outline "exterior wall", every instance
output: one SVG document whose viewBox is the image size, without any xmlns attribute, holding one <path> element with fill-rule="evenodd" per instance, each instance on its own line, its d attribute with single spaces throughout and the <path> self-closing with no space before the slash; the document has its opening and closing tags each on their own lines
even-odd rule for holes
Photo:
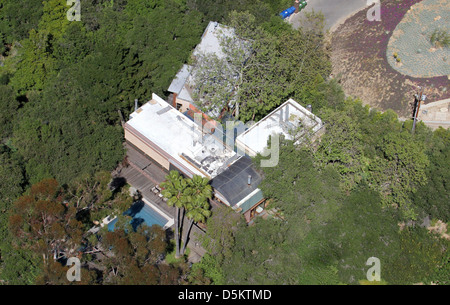
<svg viewBox="0 0 450 305">
<path fill-rule="evenodd" d="M 176 109 L 176 105 L 177 103 L 182 105 L 182 106 L 179 110 L 181 113 L 185 112 L 189 110 L 191 106 L 191 103 L 182 99 L 178 98 L 178 96 L 174 95 L 174 101 L 173 105 Z"/>
<path fill-rule="evenodd" d="M 187 111 L 188 111 L 189 115 L 193 117 L 194 113 L 198 113 L 202 115 L 202 124 L 204 127 L 207 123 L 207 128 L 214 128 L 220 124 L 216 121 L 212 119 L 207 115 L 199 110 L 196 106 L 189 102 L 185 100 L 181 99 L 175 94 L 174 93 L 173 106 L 175 109 L 177 103 L 182 105 L 179 111 L 183 113 Z M 214 131 L 208 131 L 208 133 L 212 132 Z"/>
<path fill-rule="evenodd" d="M 161 166 L 167 170 L 169 170 L 170 166 L 170 164 L 168 160 L 154 149 L 140 139 L 128 130 L 125 127 L 125 139 L 131 143 L 133 145 L 146 154 L 161 165 Z"/>
<path fill-rule="evenodd" d="M 263 199 L 256 204 L 250 209 L 243 214 L 246 221 L 248 224 L 254 217 L 255 219 L 256 211 L 255 213 L 256 208 L 262 204 L 264 204 L 264 208 L 267 207 L 267 203 L 269 203 L 265 200 L 267 199 Z"/>
</svg>

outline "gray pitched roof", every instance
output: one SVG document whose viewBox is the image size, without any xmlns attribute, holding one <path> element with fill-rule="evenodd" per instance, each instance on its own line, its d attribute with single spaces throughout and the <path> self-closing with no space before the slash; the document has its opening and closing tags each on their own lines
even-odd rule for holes
<svg viewBox="0 0 450 305">
<path fill-rule="evenodd" d="M 234 206 L 258 188 L 258 186 L 262 180 L 261 176 L 258 173 L 253 166 L 251 158 L 247 156 L 243 156 L 236 161 L 223 172 L 215 177 L 211 182 L 211 186 L 223 196 L 231 206 Z M 248 185 L 248 177 L 251 176 L 251 185 Z"/>
<path fill-rule="evenodd" d="M 176 75 L 168 89 L 169 92 L 174 92 L 172 93 L 180 94 L 180 93 L 184 86 L 191 72 L 192 68 L 191 66 L 185 64 L 179 71 Z"/>
</svg>

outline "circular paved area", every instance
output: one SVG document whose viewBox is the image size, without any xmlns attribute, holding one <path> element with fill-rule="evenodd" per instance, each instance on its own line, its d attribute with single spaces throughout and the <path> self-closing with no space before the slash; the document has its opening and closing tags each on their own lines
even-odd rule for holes
<svg viewBox="0 0 450 305">
<path fill-rule="evenodd" d="M 446 47 L 436 47 L 430 42 L 430 38 L 433 32 L 437 29 L 447 31 L 448 34 L 450 30 L 450 8 L 445 9 L 448 0 L 424 0 L 412 6 L 395 29 L 389 41 L 387 48 L 387 58 L 390 65 L 400 73 L 415 77 L 430 77 L 446 75 L 450 75 L 450 48 Z M 398 59 L 394 58 L 395 53 Z"/>
</svg>

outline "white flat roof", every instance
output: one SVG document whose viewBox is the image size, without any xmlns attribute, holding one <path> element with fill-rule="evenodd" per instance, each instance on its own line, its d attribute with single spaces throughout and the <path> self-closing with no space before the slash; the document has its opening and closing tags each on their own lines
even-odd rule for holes
<svg viewBox="0 0 450 305">
<path fill-rule="evenodd" d="M 201 125 L 198 125 L 155 94 L 152 94 L 152 100 L 146 103 L 130 115 L 130 119 L 127 124 L 138 131 L 143 136 L 155 144 L 162 150 L 172 157 L 174 161 L 181 164 L 195 174 L 205 177 L 213 178 L 220 173 L 225 170 L 230 163 L 236 160 L 236 153 L 225 146 L 222 141 L 217 140 L 214 136 L 206 134 L 202 134 Z"/>
<path fill-rule="evenodd" d="M 306 127 L 310 129 L 312 133 L 317 132 L 323 125 L 322 120 L 292 99 L 290 99 L 283 104 L 243 133 L 238 136 L 236 140 L 237 144 L 245 147 L 246 151 L 250 156 L 254 156 L 258 153 L 262 153 L 267 146 L 267 142 L 270 136 L 274 134 L 280 134 L 284 135 L 286 139 L 293 140 L 292 132 L 294 132 L 300 127 Z"/>
</svg>

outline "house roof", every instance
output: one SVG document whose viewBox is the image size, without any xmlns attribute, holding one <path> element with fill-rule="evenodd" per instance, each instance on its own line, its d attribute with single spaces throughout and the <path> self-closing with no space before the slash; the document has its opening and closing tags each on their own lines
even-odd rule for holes
<svg viewBox="0 0 450 305">
<path fill-rule="evenodd" d="M 239 204 L 239 208 L 242 210 L 239 212 L 243 213 L 247 212 L 249 210 L 259 202 L 263 200 L 264 198 L 262 191 L 258 188 L 248 196 L 240 201 L 242 202 L 240 203 Z"/>
<path fill-rule="evenodd" d="M 194 174 L 200 175 L 204 177 L 213 178 L 226 169 L 236 158 L 236 153 L 227 147 L 213 135 L 205 134 L 202 125 L 198 125 L 155 94 L 153 94 L 152 100 L 143 105 L 130 115 L 130 120 L 126 123 L 125 128 L 134 133 L 140 136 L 141 140 L 153 147 L 156 146 L 162 150 L 172 164 L 178 165 L 187 170 L 186 174 L 190 176 Z"/>
<path fill-rule="evenodd" d="M 221 37 L 234 37 L 234 29 L 221 24 L 217 22 L 210 21 L 203 34 L 200 43 L 195 48 L 193 52 L 193 57 L 201 55 L 214 54 L 220 59 L 225 57 L 220 41 Z M 176 93 L 178 98 L 194 104 L 194 100 L 192 97 L 192 91 L 195 86 L 193 74 L 195 75 L 196 66 L 184 65 L 177 74 L 168 89 L 169 92 Z M 214 117 L 219 116 L 221 109 L 211 109 L 207 115 Z"/>
<path fill-rule="evenodd" d="M 200 53 L 206 54 L 210 53 L 214 53 L 218 58 L 224 58 L 225 54 L 222 51 L 222 47 L 220 41 L 221 37 L 234 37 L 234 29 L 221 24 L 217 22 L 210 21 L 202 36 L 201 41 L 196 47 L 193 53 L 194 57 Z"/>
<path fill-rule="evenodd" d="M 255 191 L 262 180 L 262 178 L 253 166 L 251 158 L 247 156 L 243 156 L 229 166 L 226 170 L 215 177 L 211 182 L 211 186 L 225 198 L 228 202 L 227 203 L 232 207 L 237 207 L 243 202 L 241 202 Z M 248 186 L 248 179 L 251 175 L 251 184 Z"/>
<path fill-rule="evenodd" d="M 276 134 L 282 134 L 286 138 L 293 141 L 293 133 L 300 136 L 310 130 L 314 134 L 324 126 L 321 119 L 302 106 L 292 99 L 290 99 L 273 111 L 236 138 L 236 144 L 245 150 L 245 152 L 251 156 L 254 156 L 259 153 L 262 153 L 267 146 L 269 136 Z"/>
<path fill-rule="evenodd" d="M 180 93 L 184 86 L 191 72 L 192 68 L 193 67 L 185 64 L 176 75 L 168 89 L 169 92 L 174 92 L 172 93 L 180 94 Z"/>
</svg>

